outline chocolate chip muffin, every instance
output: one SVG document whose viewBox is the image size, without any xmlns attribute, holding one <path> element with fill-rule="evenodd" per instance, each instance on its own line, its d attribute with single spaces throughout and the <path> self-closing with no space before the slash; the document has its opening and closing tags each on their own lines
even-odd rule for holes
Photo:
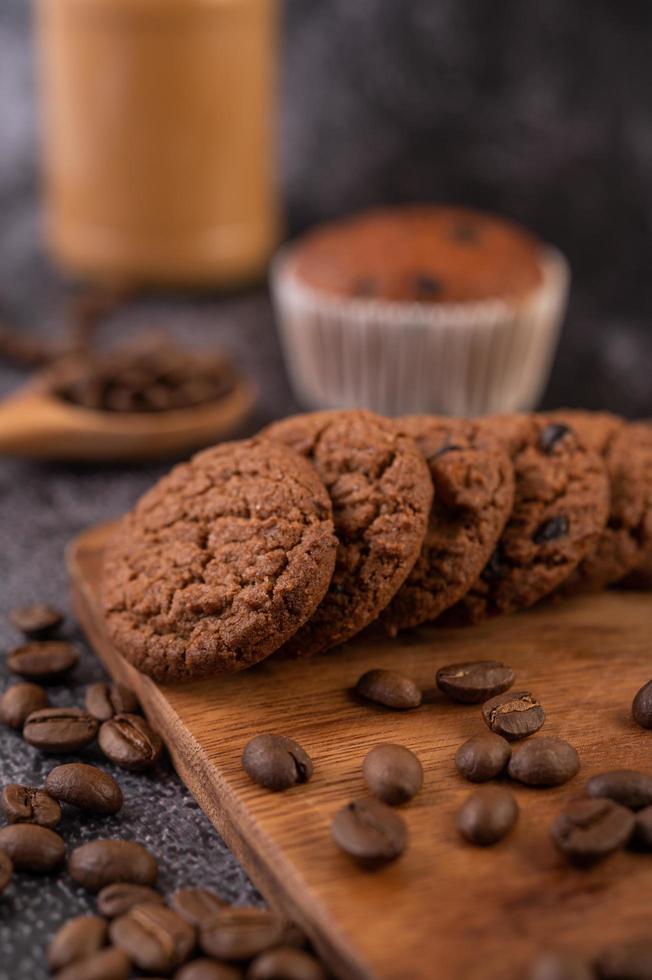
<svg viewBox="0 0 652 980">
<path fill-rule="evenodd" d="M 412 439 L 389 421 L 364 411 L 314 413 L 288 418 L 267 428 L 263 433 L 270 439 L 281 441 L 303 454 L 314 466 L 330 495 L 338 544 L 336 566 L 328 592 L 310 620 L 284 647 L 283 653 L 302 657 L 322 652 L 352 637 L 375 619 L 401 586 L 418 557 L 424 540 L 433 491 L 427 464 Z"/>
<path fill-rule="evenodd" d="M 119 650 L 135 667 L 159 681 L 175 681 L 242 669 L 270 655 L 310 618 L 326 593 L 335 564 L 336 547 L 330 499 L 314 468 L 289 447 L 257 439 L 218 445 L 176 467 L 153 487 L 123 519 L 107 550 L 103 576 L 103 600 L 108 634 Z"/>
</svg>

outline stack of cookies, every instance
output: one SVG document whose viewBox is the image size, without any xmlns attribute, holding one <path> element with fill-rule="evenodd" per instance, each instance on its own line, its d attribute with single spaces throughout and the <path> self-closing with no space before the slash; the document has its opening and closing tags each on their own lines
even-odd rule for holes
<svg viewBox="0 0 652 980">
<path fill-rule="evenodd" d="M 392 421 L 363 411 L 329 411 L 296 416 L 274 423 L 253 439 L 216 445 L 173 469 L 122 519 L 107 551 L 102 584 L 107 630 L 116 646 L 135 667 L 160 681 L 169 682 L 244 669 L 275 653 L 303 658 L 335 648 L 378 619 L 390 634 L 425 623 L 466 624 L 530 607 L 546 596 L 599 590 L 652 565 L 652 428 L 607 415 L 567 411 L 543 415 L 509 415 L 470 420 L 415 415 Z"/>
</svg>

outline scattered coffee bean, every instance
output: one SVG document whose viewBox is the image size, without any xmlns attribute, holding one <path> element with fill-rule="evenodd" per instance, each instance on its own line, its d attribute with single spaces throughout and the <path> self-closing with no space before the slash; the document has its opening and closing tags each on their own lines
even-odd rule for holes
<svg viewBox="0 0 652 980">
<path fill-rule="evenodd" d="M 605 797 L 636 811 L 652 804 L 652 775 L 632 770 L 613 770 L 596 775 L 587 782 L 586 791 L 590 797 Z"/>
<path fill-rule="evenodd" d="M 496 786 L 483 786 L 475 791 L 468 797 L 458 813 L 457 822 L 458 831 L 470 842 L 482 846 L 492 845 L 503 839 L 512 829 L 516 823 L 519 811 L 515 797 L 507 788 Z"/>
<path fill-rule="evenodd" d="M 63 862 L 65 855 L 65 845 L 63 840 L 54 830 L 34 824 L 24 824 L 16 823 L 0 829 L 0 849 L 8 855 L 16 871 L 26 871 L 34 873 L 42 873 L 52 871 Z"/>
<path fill-rule="evenodd" d="M 652 939 L 648 936 L 611 944 L 600 952 L 595 961 L 597 976 L 602 980 L 649 980 L 652 976 Z"/>
<path fill-rule="evenodd" d="M 389 807 L 375 800 L 368 801 L 360 800 L 347 804 L 336 813 L 331 825 L 331 835 L 338 847 L 366 869 L 373 870 L 397 859 L 405 849 L 408 837 L 407 828 L 403 819 Z"/>
<path fill-rule="evenodd" d="M 484 720 L 491 730 L 511 741 L 531 735 L 542 727 L 545 720 L 545 712 L 542 706 L 534 696 L 528 692 L 510 692 L 491 699 L 484 704 L 482 709 Z"/>
<path fill-rule="evenodd" d="M 48 706 L 49 702 L 45 690 L 37 684 L 26 682 L 22 682 L 9 687 L 4 693 L 0 701 L 0 721 L 15 729 L 22 729 L 26 718 L 33 712 Z"/>
<path fill-rule="evenodd" d="M 115 918 L 124 914 L 136 905 L 158 903 L 164 904 L 164 898 L 152 888 L 148 886 L 117 882 L 106 886 L 99 893 L 97 899 L 97 906 L 99 913 L 108 918 Z"/>
<path fill-rule="evenodd" d="M 219 911 L 201 926 L 200 941 L 201 949 L 210 956 L 229 961 L 244 961 L 252 958 L 282 942 L 286 926 L 285 922 L 269 910 L 250 907 L 228 908 Z"/>
<path fill-rule="evenodd" d="M 641 810 L 636 814 L 635 821 L 635 826 L 632 841 L 635 846 L 645 850 L 652 850 L 652 805 Z"/>
<path fill-rule="evenodd" d="M 278 946 L 259 955 L 250 965 L 247 971 L 246 980 L 326 980 L 327 975 L 324 969 L 317 959 L 306 951 L 288 946 Z"/>
<path fill-rule="evenodd" d="M 504 692 L 513 685 L 515 677 L 513 669 L 496 661 L 478 661 L 453 664 L 440 668 L 436 675 L 436 682 L 439 689 L 451 699 L 463 703 L 471 704 L 484 702 L 488 699 Z"/>
<path fill-rule="evenodd" d="M 359 679 L 354 689 L 356 694 L 361 697 L 392 709 L 405 710 L 419 707 L 422 701 L 422 693 L 416 683 L 410 678 L 392 670 L 378 669 L 372 669 L 363 674 Z"/>
<path fill-rule="evenodd" d="M 648 682 L 638 691 L 633 700 L 632 707 L 632 715 L 637 724 L 646 729 L 652 729 L 652 680 Z"/>
<path fill-rule="evenodd" d="M 610 799 L 578 799 L 570 802 L 557 817 L 551 826 L 551 835 L 554 843 L 569 861 L 579 866 L 588 866 L 606 857 L 614 851 L 626 845 L 631 837 L 634 829 L 634 817 L 630 810 L 610 800 Z"/>
<path fill-rule="evenodd" d="M 577 752 L 568 742 L 553 736 L 543 736 L 529 740 L 514 750 L 508 768 L 508 773 L 511 778 L 527 785 L 545 787 L 562 785 L 574 777 L 580 769 L 580 760 Z"/>
<path fill-rule="evenodd" d="M 572 431 L 568 426 L 560 423 L 550 423 L 541 430 L 539 437 L 539 445 L 543 452 L 549 454 L 553 451 L 554 447 Z"/>
<path fill-rule="evenodd" d="M 282 735 L 263 734 L 252 738 L 245 747 L 242 756 L 243 767 L 252 780 L 265 788 L 275 791 L 281 791 L 296 785 L 308 782 L 313 773 L 313 764 L 311 758 L 298 743 Z"/>
<path fill-rule="evenodd" d="M 510 759 L 512 750 L 508 740 L 492 732 L 471 737 L 457 750 L 455 761 L 458 771 L 467 779 L 473 782 L 485 782 L 499 776 L 505 769 Z"/>
<path fill-rule="evenodd" d="M 102 917 L 91 915 L 81 915 L 67 921 L 55 934 L 48 947 L 47 954 L 47 963 L 51 972 L 56 972 L 76 961 L 88 958 L 104 946 L 107 933 L 107 924 Z"/>
<path fill-rule="evenodd" d="M 563 515 L 558 515 L 540 524 L 532 536 L 534 543 L 539 545 L 551 541 L 567 536 L 569 531 L 569 520 L 567 516 Z"/>
<path fill-rule="evenodd" d="M 242 973 L 239 968 L 225 963 L 221 963 L 213 959 L 201 957 L 190 962 L 181 967 L 174 975 L 174 980 L 242 980 Z"/>
<path fill-rule="evenodd" d="M 193 926 L 198 927 L 204 922 L 212 918 L 215 914 L 228 906 L 218 895 L 208 889 L 202 888 L 188 888 L 178 890 L 171 896 L 170 903 L 173 909 L 187 922 Z"/>
<path fill-rule="evenodd" d="M 151 973 L 158 972 L 167 974 L 185 962 L 195 945 L 195 930 L 174 911 L 159 903 L 133 906 L 126 914 L 115 919 L 110 923 L 109 932 L 112 943 L 126 953 L 131 962 L 144 971 Z"/>
<path fill-rule="evenodd" d="M 90 715 L 77 708 L 45 708 L 30 714 L 26 720 L 22 735 L 29 744 L 45 752 L 58 753 L 75 752 L 87 745 L 95 739 L 98 731 L 98 722 Z"/>
<path fill-rule="evenodd" d="M 160 757 L 162 750 L 162 739 L 149 725 L 143 717 L 133 714 L 119 714 L 101 725 L 98 739 L 100 747 L 106 757 L 122 768 L 129 771 L 141 771 L 153 767 Z"/>
<path fill-rule="evenodd" d="M 14 649 L 8 656 L 7 661 L 8 668 L 14 673 L 34 681 L 54 683 L 62 679 L 77 663 L 79 659 L 79 653 L 71 644 L 60 641 L 34 641 Z"/>
<path fill-rule="evenodd" d="M 123 795 L 119 785 L 114 778 L 95 766 L 79 763 L 71 763 L 55 767 L 48 775 L 45 784 L 46 789 L 51 796 L 60 801 L 73 805 L 86 812 L 101 814 L 114 814 L 121 809 L 123 802 Z"/>
<path fill-rule="evenodd" d="M 127 687 L 114 683 L 98 682 L 91 685 L 86 689 L 85 702 L 86 710 L 100 722 L 104 722 L 119 714 L 136 714 L 139 710 L 139 703 L 137 697 Z"/>
<path fill-rule="evenodd" d="M 11 859 L 4 851 L 0 850 L 0 895 L 5 891 L 10 884 L 13 872 L 13 865 Z"/>
<path fill-rule="evenodd" d="M 563 952 L 551 951 L 542 954 L 534 963 L 531 970 L 528 974 L 528 980 L 595 980 L 595 975 L 589 962 L 578 955 L 570 952 Z"/>
<path fill-rule="evenodd" d="M 51 606 L 46 604 L 37 603 L 15 609 L 10 612 L 10 620 L 15 627 L 26 635 L 36 638 L 48 635 L 63 622 L 63 614 Z"/>
<path fill-rule="evenodd" d="M 61 808 L 58 802 L 45 790 L 23 786 L 18 784 L 10 784 L 3 789 L 0 800 L 0 804 L 9 823 L 31 823 L 53 829 L 61 822 Z"/>
<path fill-rule="evenodd" d="M 375 746 L 367 754 L 364 760 L 362 769 L 365 782 L 370 792 L 385 803 L 393 806 L 408 802 L 421 789 L 423 782 L 423 768 L 416 755 L 404 746 L 386 743 Z"/>
<path fill-rule="evenodd" d="M 72 878 L 88 890 L 96 892 L 110 884 L 119 882 L 146 885 L 152 885 L 156 880 L 158 868 L 155 858 L 145 847 L 136 842 L 110 839 L 98 839 L 77 847 L 70 856 L 68 863 L 68 869 Z"/>
<path fill-rule="evenodd" d="M 91 956 L 73 963 L 55 975 L 57 980 L 127 980 L 131 971 L 131 964 L 126 954 L 121 950 L 113 948 L 107 948 L 99 951 Z"/>
</svg>

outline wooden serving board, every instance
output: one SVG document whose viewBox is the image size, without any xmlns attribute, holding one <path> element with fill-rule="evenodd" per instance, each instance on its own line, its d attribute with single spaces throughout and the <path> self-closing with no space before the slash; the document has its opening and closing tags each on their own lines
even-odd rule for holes
<svg viewBox="0 0 652 980">
<path fill-rule="evenodd" d="M 561 603 L 466 630 L 422 630 L 396 640 L 367 636 L 332 654 L 306 662 L 269 661 L 238 675 L 162 688 L 130 667 L 106 639 L 98 602 L 99 571 L 106 526 L 85 532 L 70 548 L 69 560 L 76 610 L 91 642 L 112 675 L 137 691 L 149 719 L 165 738 L 178 772 L 268 900 L 301 924 L 338 977 L 392 980 L 490 980 L 523 978 L 531 954 L 552 944 L 589 953 L 604 942 L 650 931 L 652 856 L 621 852 L 590 871 L 573 870 L 557 855 L 548 837 L 548 826 L 563 801 L 579 793 L 587 777 L 604 769 L 626 767 L 652 770 L 652 734 L 635 726 L 629 713 L 633 694 L 652 674 L 652 596 L 643 594 L 613 593 Z M 472 787 L 456 774 L 452 757 L 462 740 L 484 729 L 479 707 L 453 705 L 432 692 L 419 710 L 399 714 L 356 702 L 349 691 L 361 673 L 374 666 L 398 668 L 432 690 L 436 668 L 450 662 L 491 658 L 500 659 L 517 668 L 517 689 L 532 690 L 548 711 L 544 732 L 568 738 L 580 752 L 583 770 L 569 786 L 546 790 L 514 788 L 522 811 L 516 830 L 494 849 L 476 849 L 460 840 L 455 829 L 455 812 Z M 411 839 L 403 858 L 375 874 L 360 870 L 331 843 L 329 828 L 332 815 L 349 799 L 365 795 L 360 766 L 367 750 L 382 740 L 401 743 L 416 751 L 425 768 L 425 787 L 403 811 Z M 298 740 L 313 757 L 316 772 L 310 783 L 279 795 L 252 785 L 239 763 L 245 742 L 260 731 L 287 734 Z"/>
</svg>

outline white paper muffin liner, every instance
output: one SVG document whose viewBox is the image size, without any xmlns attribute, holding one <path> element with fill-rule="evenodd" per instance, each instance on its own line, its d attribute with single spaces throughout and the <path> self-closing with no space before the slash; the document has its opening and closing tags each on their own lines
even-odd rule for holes
<svg viewBox="0 0 652 980">
<path fill-rule="evenodd" d="M 566 306 L 569 281 L 568 263 L 557 249 L 545 247 L 542 253 L 542 284 L 518 304 L 500 300 L 431 304 L 334 297 L 302 283 L 292 272 L 292 246 L 279 251 L 271 266 L 272 293 L 286 365 L 297 398 L 308 409 L 363 407 L 390 416 L 413 413 L 468 415 L 531 410 L 537 405 L 549 375 Z"/>
</svg>

